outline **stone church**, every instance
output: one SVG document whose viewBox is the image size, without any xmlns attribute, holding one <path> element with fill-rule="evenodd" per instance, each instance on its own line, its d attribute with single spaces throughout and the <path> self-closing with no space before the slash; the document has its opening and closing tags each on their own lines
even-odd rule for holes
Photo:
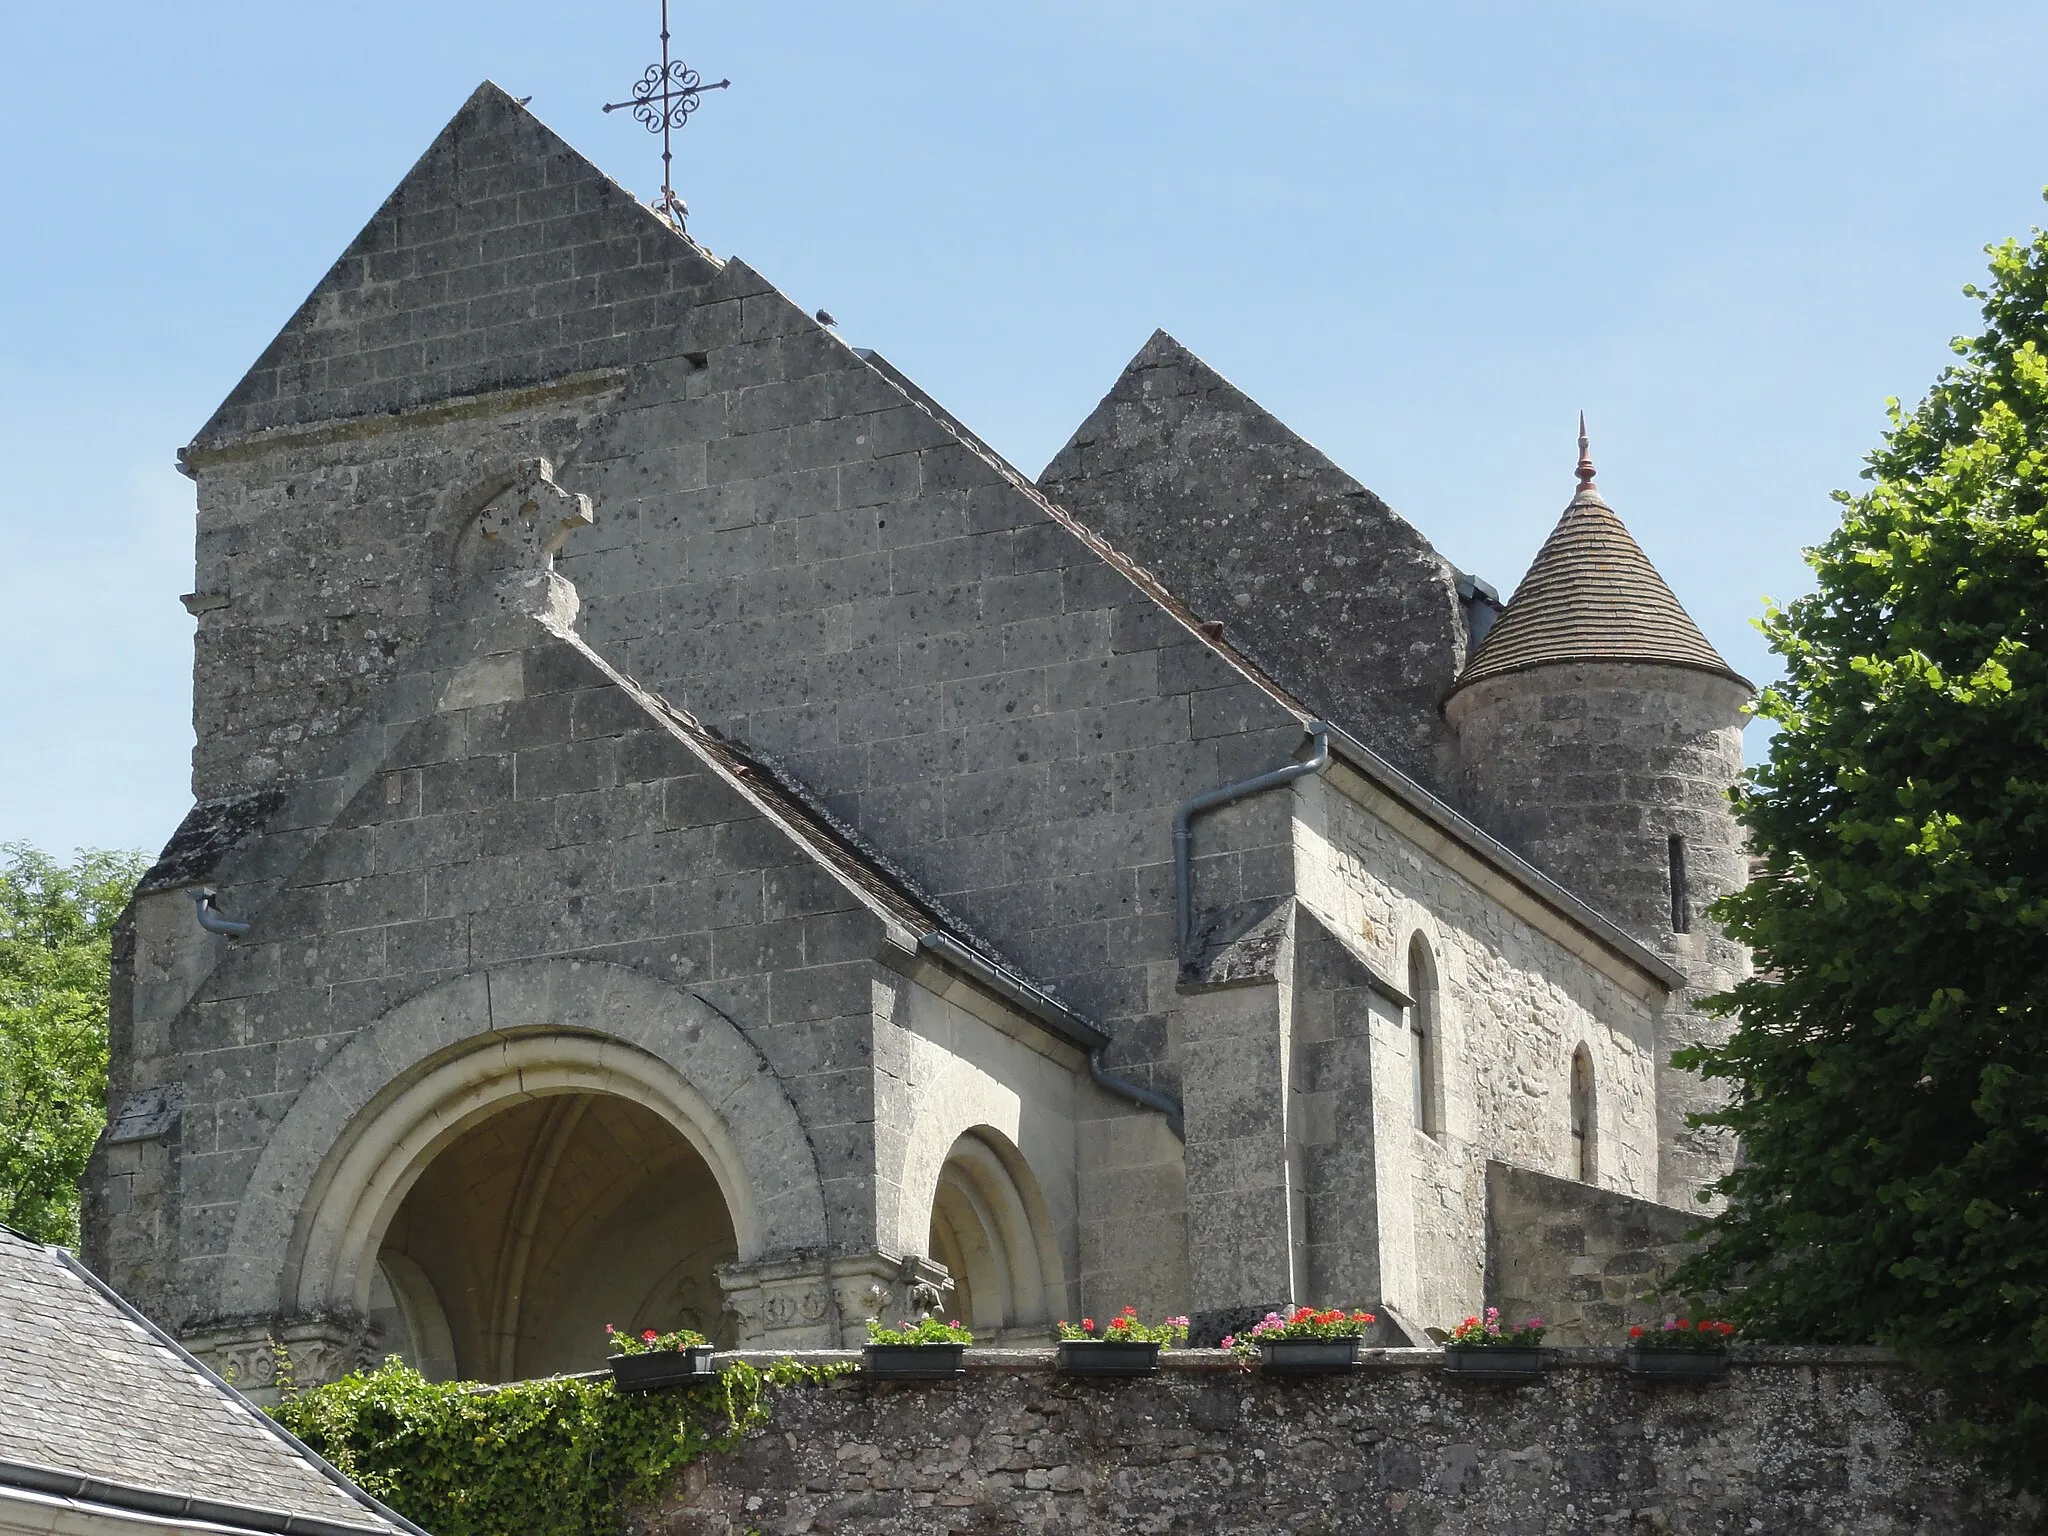
<svg viewBox="0 0 2048 1536">
<path fill-rule="evenodd" d="M 831 1347 L 937 1294 L 986 1341 L 1041 1341 L 1052 1320 L 1119 1307 L 1195 1314 L 1199 1334 L 1284 1301 L 1377 1305 L 1413 1337 L 1503 1293 L 1538 1207 L 1678 1231 L 1725 1150 L 1685 1121 L 1711 1094 L 1668 1058 L 1716 1026 L 1695 1007 L 1748 963 L 1701 915 L 1746 869 L 1727 803 L 1749 691 L 1693 623 L 1598 491 L 1582 445 L 1576 492 L 1511 601 L 1447 561 L 1400 515 L 1167 335 L 1157 332 L 1034 483 L 875 352 L 853 348 L 737 258 L 718 258 L 642 205 L 492 84 L 464 105 L 179 458 L 196 487 L 193 807 L 138 890 L 116 943 L 111 1121 L 89 1176 L 86 1248 L 95 1269 L 199 1353 L 256 1383 L 275 1337 L 306 1381 L 395 1349 L 433 1376 L 501 1380 L 599 1364 L 605 1326 L 696 1326 L 731 1345 Z"/>
</svg>

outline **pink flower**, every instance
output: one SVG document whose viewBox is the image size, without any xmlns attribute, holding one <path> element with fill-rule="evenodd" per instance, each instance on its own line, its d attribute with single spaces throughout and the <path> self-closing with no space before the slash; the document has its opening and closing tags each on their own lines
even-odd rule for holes
<svg viewBox="0 0 2048 1536">
<path fill-rule="evenodd" d="M 658 1337 L 657 1331 L 651 1329 L 644 1330 L 642 1336 L 643 1342 L 652 1343 L 656 1341 Z"/>
<path fill-rule="evenodd" d="M 1220 1342 L 1220 1347 L 1227 1349 L 1233 1348 L 1236 1342 L 1235 1335 L 1225 1335 Z"/>
</svg>

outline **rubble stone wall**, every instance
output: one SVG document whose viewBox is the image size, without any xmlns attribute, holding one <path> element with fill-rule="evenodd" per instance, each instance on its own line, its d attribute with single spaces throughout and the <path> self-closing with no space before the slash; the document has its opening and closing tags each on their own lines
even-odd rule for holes
<svg viewBox="0 0 2048 1536">
<path fill-rule="evenodd" d="M 1874 1351 L 1771 1351 L 1744 1356 L 1721 1382 L 1653 1385 L 1624 1374 L 1617 1351 L 1558 1351 L 1541 1381 L 1519 1386 L 1447 1378 L 1434 1350 L 1382 1350 L 1351 1376 L 1285 1379 L 1239 1370 L 1221 1352 L 1187 1351 L 1154 1378 L 1086 1381 L 1054 1374 L 1051 1351 L 970 1351 L 971 1371 L 953 1382 L 886 1384 L 855 1375 L 781 1394 L 769 1427 L 731 1453 L 695 1462 L 666 1499 L 628 1521 L 634 1536 L 773 1536 L 810 1532 L 884 1536 L 949 1532 L 1380 1533 L 1504 1536 L 1598 1532 L 1742 1533 L 1746 1536 L 1882 1536 L 1910 1532 L 1981 1536 L 2025 1530 L 2026 1511 L 1975 1470 L 1942 1454 L 1932 1433 L 1939 1402 L 1914 1374 Z"/>
</svg>

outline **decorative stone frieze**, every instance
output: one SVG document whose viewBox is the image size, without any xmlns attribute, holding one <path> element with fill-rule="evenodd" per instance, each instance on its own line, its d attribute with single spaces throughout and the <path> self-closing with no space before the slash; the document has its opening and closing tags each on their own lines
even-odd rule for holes
<svg viewBox="0 0 2048 1536">
<path fill-rule="evenodd" d="M 850 1257 L 792 1256 L 749 1264 L 721 1264 L 717 1275 L 725 1293 L 725 1312 L 736 1320 L 736 1335 L 742 1348 L 780 1348 L 857 1347 L 867 1339 L 867 1321 L 924 1315 L 941 1309 L 953 1283 L 943 1266 L 922 1257 L 878 1254 Z"/>
<path fill-rule="evenodd" d="M 378 1362 L 384 1341 L 368 1319 L 338 1316 L 292 1320 L 256 1319 L 188 1334 L 180 1340 L 188 1350 L 221 1377 L 263 1406 L 275 1405 L 285 1382 L 302 1388 L 331 1382 Z"/>
</svg>

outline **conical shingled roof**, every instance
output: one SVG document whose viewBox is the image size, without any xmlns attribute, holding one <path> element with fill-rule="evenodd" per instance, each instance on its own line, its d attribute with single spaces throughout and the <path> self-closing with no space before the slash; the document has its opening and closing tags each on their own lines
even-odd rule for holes
<svg viewBox="0 0 2048 1536">
<path fill-rule="evenodd" d="M 1703 670 L 1749 686 L 1714 649 L 1596 487 L 1581 422 L 1579 488 L 1502 613 L 1459 678 L 1457 689 L 1484 678 L 1546 665 L 1600 661 L 1655 663 Z"/>
</svg>

